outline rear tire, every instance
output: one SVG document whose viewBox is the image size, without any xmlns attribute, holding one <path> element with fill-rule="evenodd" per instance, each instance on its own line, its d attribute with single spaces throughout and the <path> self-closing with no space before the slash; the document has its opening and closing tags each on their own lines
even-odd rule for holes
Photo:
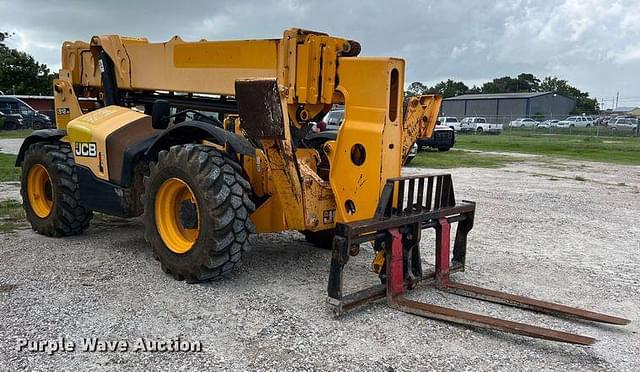
<svg viewBox="0 0 640 372">
<path fill-rule="evenodd" d="M 149 176 L 145 178 L 144 212 L 145 238 L 151 245 L 155 256 L 160 262 L 163 271 L 178 280 L 185 280 L 190 283 L 220 279 L 226 276 L 239 265 L 243 254 L 248 248 L 248 235 L 254 231 L 254 227 L 248 216 L 256 209 L 250 198 L 251 188 L 249 183 L 242 175 L 242 168 L 235 160 L 213 148 L 208 146 L 188 144 L 175 146 L 160 152 L 156 163 L 151 163 Z M 179 210 L 173 209 L 167 202 L 159 203 L 167 199 L 157 194 L 172 180 L 178 180 L 188 188 L 195 203 L 180 198 Z M 184 231 L 191 231 L 190 246 L 181 252 L 167 236 L 167 221 L 173 219 L 173 224 L 189 238 Z M 194 206 L 192 219 L 185 223 L 183 212 L 183 204 Z"/>
<path fill-rule="evenodd" d="M 43 235 L 57 237 L 76 235 L 82 233 L 89 225 L 93 213 L 80 204 L 80 190 L 71 148 L 67 143 L 59 142 L 38 142 L 30 146 L 27 150 L 22 164 L 21 187 L 21 194 L 27 219 L 34 230 Z"/>
<path fill-rule="evenodd" d="M 437 149 L 439 150 L 437 151 L 444 152 L 448 151 L 451 149 L 448 147 L 441 147 Z"/>
</svg>

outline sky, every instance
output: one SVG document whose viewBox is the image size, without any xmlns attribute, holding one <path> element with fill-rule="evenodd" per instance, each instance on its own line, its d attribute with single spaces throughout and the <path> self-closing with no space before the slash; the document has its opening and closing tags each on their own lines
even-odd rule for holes
<svg viewBox="0 0 640 372">
<path fill-rule="evenodd" d="M 214 39 L 280 38 L 284 29 L 295 27 L 315 30 L 359 41 L 363 47 L 362 55 L 403 57 L 407 62 L 405 83 L 420 81 L 428 85 L 447 79 L 462 80 L 468 85 L 479 85 L 496 77 L 515 76 L 523 71 L 533 73 L 539 77 L 554 76 L 564 79 L 599 100 L 604 108 L 611 107 L 619 91 L 619 107 L 640 105 L 640 0 L 455 0 L 369 1 L 329 0 L 316 1 L 216 0 L 112 0 L 108 1 L 78 0 L 53 1 L 29 0 L 0 0 L 3 15 L 0 30 L 16 33 L 7 44 L 27 52 L 56 71 L 60 66 L 60 47 L 65 40 L 90 40 L 91 36 L 101 34 L 117 34 L 129 36 L 143 36 L 154 42 L 166 41 L 178 34 L 185 40 Z"/>
</svg>

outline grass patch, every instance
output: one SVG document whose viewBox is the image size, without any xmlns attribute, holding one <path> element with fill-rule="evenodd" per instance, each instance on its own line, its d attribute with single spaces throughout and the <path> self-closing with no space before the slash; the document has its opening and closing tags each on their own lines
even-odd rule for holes
<svg viewBox="0 0 640 372">
<path fill-rule="evenodd" d="M 18 130 L 6 130 L 0 131 L 0 139 L 25 138 L 33 132 L 33 130 L 31 129 L 22 129 Z"/>
<path fill-rule="evenodd" d="M 616 137 L 614 142 L 610 136 L 589 136 L 562 134 L 538 134 L 522 131 L 510 131 L 497 136 L 479 135 L 467 135 L 463 134 L 456 137 L 456 147 L 462 149 L 468 149 L 484 151 L 516 152 L 564 157 L 574 159 L 634 165 L 640 165 L 640 138 L 634 137 Z"/>
<path fill-rule="evenodd" d="M 444 169 L 448 168 L 465 167 L 496 168 L 503 167 L 509 163 L 518 162 L 522 160 L 517 158 L 507 156 L 483 154 L 465 151 L 461 151 L 451 150 L 447 152 L 442 152 L 429 150 L 419 152 L 418 154 L 409 165 L 410 166 Z"/>
<path fill-rule="evenodd" d="M 20 178 L 20 168 L 15 167 L 15 163 L 17 156 L 15 155 L 0 153 L 0 182 L 14 181 L 18 181 Z"/>
<path fill-rule="evenodd" d="M 15 230 L 24 228 L 28 226 L 26 222 L 24 210 L 21 203 L 15 200 L 7 200 L 3 201 L 0 201 L 0 233 L 7 233 L 14 232 Z"/>
</svg>

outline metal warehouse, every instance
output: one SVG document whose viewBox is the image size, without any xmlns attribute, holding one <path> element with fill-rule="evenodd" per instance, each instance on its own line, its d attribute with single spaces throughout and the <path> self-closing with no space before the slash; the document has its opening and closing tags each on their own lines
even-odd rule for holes
<svg viewBox="0 0 640 372">
<path fill-rule="evenodd" d="M 575 108 L 576 104 L 575 100 L 555 92 L 529 92 L 523 93 L 481 94 L 467 94 L 443 99 L 441 110 L 441 116 L 452 116 L 460 118 L 471 116 L 482 116 L 495 121 L 505 123 L 520 117 L 534 117 L 547 119 L 554 118 L 563 118 L 569 115 Z"/>
</svg>

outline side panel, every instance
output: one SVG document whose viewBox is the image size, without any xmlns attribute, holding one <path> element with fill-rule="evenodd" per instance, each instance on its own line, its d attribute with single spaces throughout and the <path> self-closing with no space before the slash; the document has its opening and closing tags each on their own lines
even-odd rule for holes
<svg viewBox="0 0 640 372">
<path fill-rule="evenodd" d="M 110 180 L 110 173 L 108 164 L 111 164 L 107 150 L 107 140 L 108 136 L 124 127 L 134 123 L 144 128 L 144 122 L 151 120 L 149 116 L 130 109 L 117 106 L 108 106 L 81 116 L 69 122 L 67 126 L 67 137 L 74 152 L 75 161 L 78 165 L 86 167 L 98 178 L 106 181 Z M 121 155 L 110 155 L 112 156 L 122 156 Z"/>
<path fill-rule="evenodd" d="M 348 222 L 372 218 L 383 186 L 388 178 L 394 178 L 400 175 L 402 151 L 402 90 L 404 78 L 404 61 L 399 59 L 385 58 L 349 58 L 339 58 L 338 71 L 340 85 L 336 88 L 344 95 L 345 107 L 345 117 L 336 142 L 329 142 L 329 156 L 331 164 L 330 182 L 335 194 L 337 209 L 337 222 Z"/>
<path fill-rule="evenodd" d="M 278 40 L 235 41 L 186 43 L 175 38 L 166 43 L 124 45 L 131 62 L 131 88 L 145 90 L 159 90 L 200 93 L 209 93 L 213 91 L 217 94 L 228 95 L 235 95 L 234 83 L 237 79 L 250 78 L 275 78 L 277 74 L 278 53 L 277 55 Z"/>
<path fill-rule="evenodd" d="M 151 122 L 151 117 L 146 115 L 123 126 L 107 135 L 106 140 L 106 146 L 109 155 L 107 161 L 110 182 L 120 185 L 126 184 L 125 179 L 129 181 L 129 176 L 133 169 L 135 158 L 142 156 L 153 141 L 162 131 L 154 129 Z"/>
</svg>

